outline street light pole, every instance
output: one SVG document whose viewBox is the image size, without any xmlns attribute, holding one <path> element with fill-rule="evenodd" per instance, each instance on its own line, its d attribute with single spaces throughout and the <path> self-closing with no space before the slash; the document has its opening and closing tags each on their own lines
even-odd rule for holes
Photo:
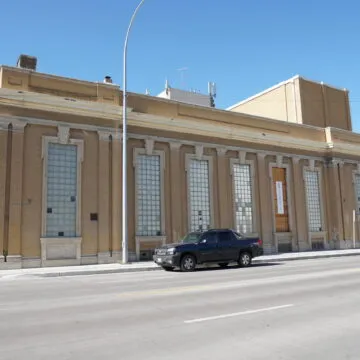
<svg viewBox="0 0 360 360">
<path fill-rule="evenodd" d="M 141 0 L 134 12 L 131 18 L 126 34 L 123 53 L 123 118 L 122 157 L 122 262 L 127 264 L 128 260 L 128 227 L 127 204 L 127 81 L 127 47 L 129 35 L 132 27 L 133 22 L 139 10 L 145 1 L 146 0 Z"/>
</svg>

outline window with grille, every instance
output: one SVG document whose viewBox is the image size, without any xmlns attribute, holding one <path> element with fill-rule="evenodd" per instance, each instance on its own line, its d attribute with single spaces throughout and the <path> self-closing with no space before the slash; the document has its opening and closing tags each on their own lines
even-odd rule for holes
<svg viewBox="0 0 360 360">
<path fill-rule="evenodd" d="M 357 212 L 359 212 L 360 214 L 360 174 L 355 174 L 355 190 L 356 196 Z"/>
<path fill-rule="evenodd" d="M 307 203 L 308 222 L 309 226 L 309 231 L 314 232 L 322 231 L 322 219 L 320 190 L 319 175 L 318 171 L 314 171 L 306 170 L 305 173 L 305 183 Z"/>
<path fill-rule="evenodd" d="M 77 207 L 77 145 L 66 145 L 55 143 L 48 143 L 47 174 L 47 194 L 46 198 L 47 202 L 46 227 L 46 237 L 76 237 Z"/>
<path fill-rule="evenodd" d="M 234 195 L 235 217 L 235 221 L 236 231 L 244 234 L 253 232 L 253 202 L 252 185 L 251 170 L 250 165 L 244 164 L 233 164 L 233 181 Z"/>
<path fill-rule="evenodd" d="M 136 232 L 138 236 L 162 236 L 161 225 L 161 163 L 160 155 L 137 155 L 136 162 L 137 182 L 136 186 L 137 192 L 137 227 Z"/>
<path fill-rule="evenodd" d="M 188 187 L 190 207 L 190 231 L 204 231 L 210 228 L 211 222 L 210 192 L 209 175 L 209 160 L 203 160 L 191 159 L 189 164 L 188 181 Z"/>
</svg>

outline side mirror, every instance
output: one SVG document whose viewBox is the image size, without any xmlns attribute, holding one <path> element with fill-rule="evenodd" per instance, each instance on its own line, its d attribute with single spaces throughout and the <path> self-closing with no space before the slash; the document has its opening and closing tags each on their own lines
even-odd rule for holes
<svg viewBox="0 0 360 360">
<path fill-rule="evenodd" d="M 208 241 L 206 239 L 202 239 L 201 238 L 200 243 L 206 243 Z"/>
</svg>

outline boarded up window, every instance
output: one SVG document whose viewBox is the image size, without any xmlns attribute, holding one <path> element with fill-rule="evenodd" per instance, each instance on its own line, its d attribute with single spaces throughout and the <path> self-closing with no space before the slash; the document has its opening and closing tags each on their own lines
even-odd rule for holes
<svg viewBox="0 0 360 360">
<path fill-rule="evenodd" d="M 286 172 L 286 168 L 279 168 L 275 167 L 272 169 L 273 185 L 273 197 L 275 216 L 275 232 L 290 232 L 289 222 L 288 201 L 287 191 Z"/>
</svg>

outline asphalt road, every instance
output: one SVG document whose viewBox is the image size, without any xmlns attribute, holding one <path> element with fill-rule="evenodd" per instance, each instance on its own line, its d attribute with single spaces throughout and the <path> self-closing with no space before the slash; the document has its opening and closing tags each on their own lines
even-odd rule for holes
<svg viewBox="0 0 360 360">
<path fill-rule="evenodd" d="M 182 359 L 282 359 L 286 360 L 297 359 L 360 359 L 360 259 L 356 257 L 299 261 L 277 264 L 257 266 L 247 269 L 203 270 L 192 273 L 168 273 L 164 271 L 52 278 L 17 278 L 0 280 L 0 360 L 32 359 L 36 360 L 99 359 L 173 360 Z"/>
</svg>

